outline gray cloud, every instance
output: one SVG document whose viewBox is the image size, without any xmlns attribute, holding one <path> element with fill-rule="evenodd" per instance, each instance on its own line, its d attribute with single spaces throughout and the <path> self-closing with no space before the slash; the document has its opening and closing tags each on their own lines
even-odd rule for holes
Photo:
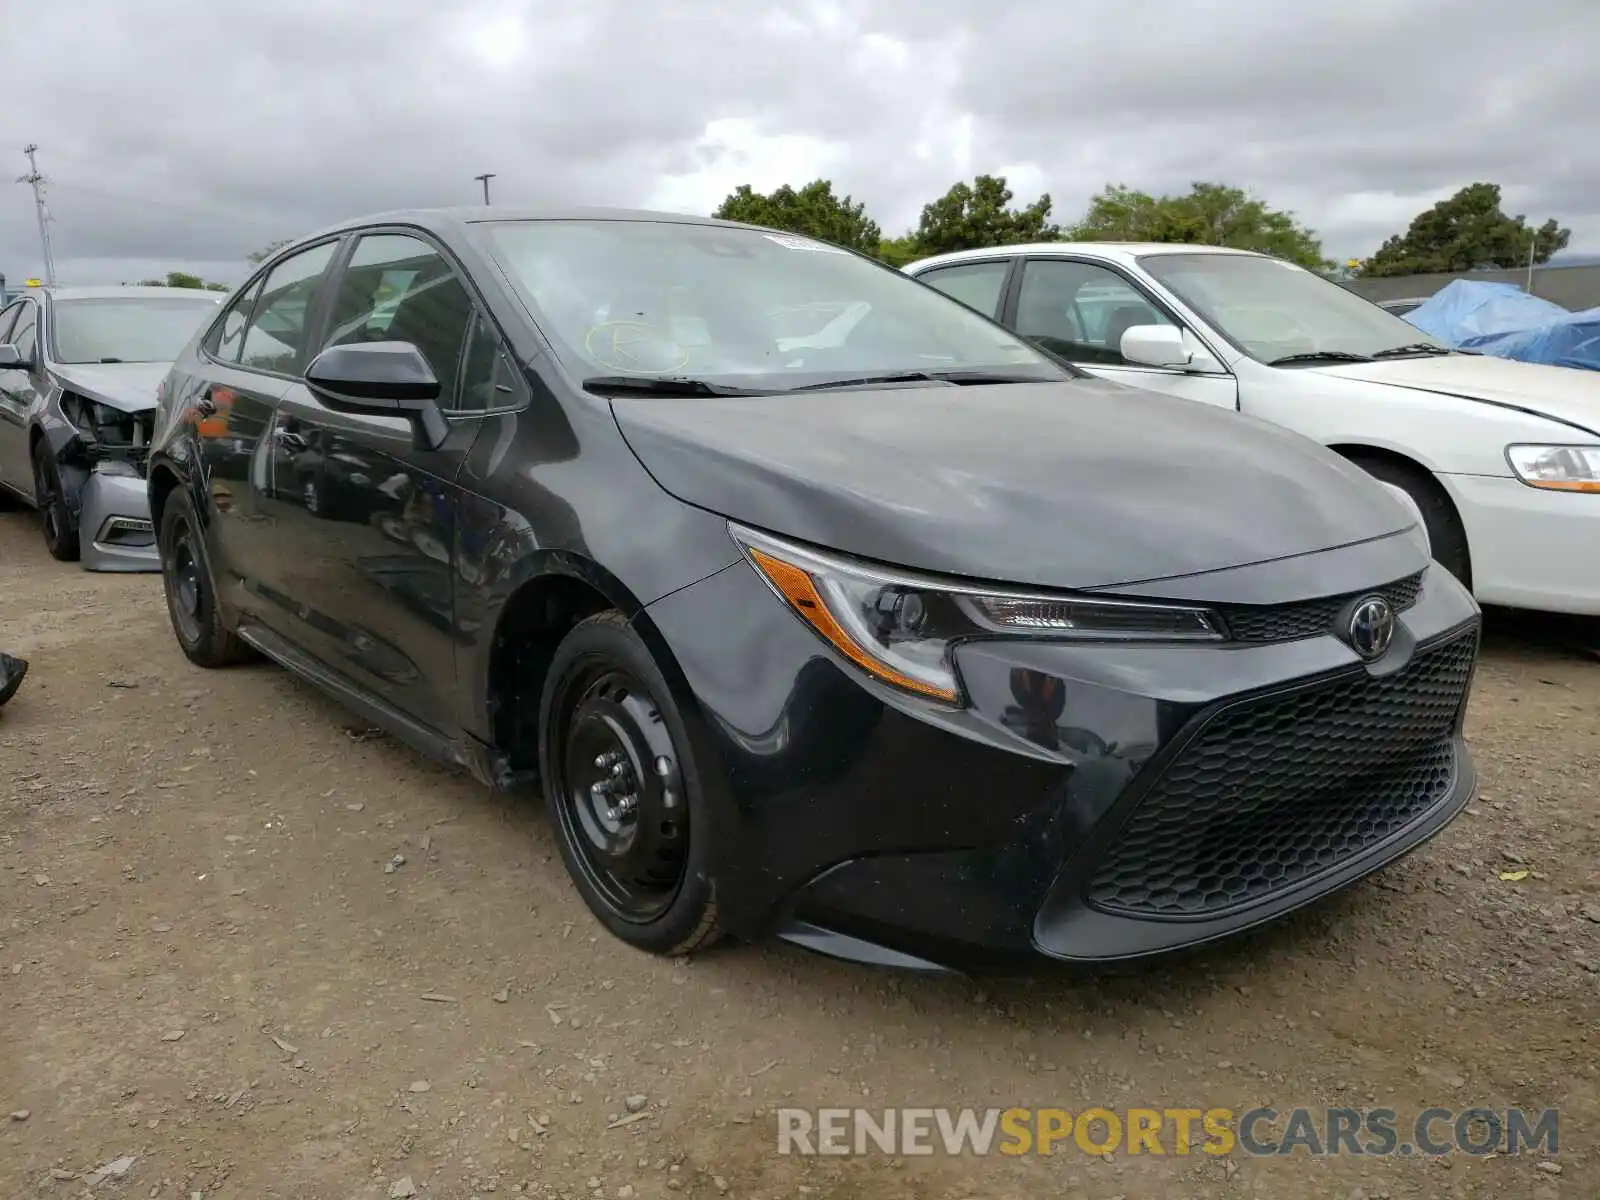
<svg viewBox="0 0 1600 1200">
<path fill-rule="evenodd" d="M 1591 48 L 1600 43 L 1600 8 L 1590 0 L 1529 0 L 1510 10 L 1486 0 L 1352 0 L 1318 6 L 1236 0 L 1181 6 L 1155 1 L 800 0 L 759 6 L 692 0 L 657 9 L 618 0 L 582 4 L 471 0 L 452 6 L 413 0 L 282 0 L 271 7 L 182 0 L 72 0 L 30 10 L 28 34 L 0 45 L 0 78 L 30 82 L 8 93 L 6 128 L 41 145 L 61 277 L 82 282 L 140 277 L 175 267 L 236 281 L 252 248 L 353 214 L 415 204 L 471 203 L 488 169 L 497 203 L 664 203 L 706 211 L 738 181 L 765 188 L 826 173 L 895 232 L 955 179 L 999 169 L 1052 192 L 1059 217 L 1070 220 L 1107 181 L 1167 192 L 1202 178 L 1244 185 L 1320 229 L 1330 254 L 1366 253 L 1433 199 L 1477 178 L 1503 183 L 1509 210 L 1562 218 L 1579 246 L 1600 247 L 1600 161 L 1586 151 L 1600 101 Z M 0 189 L 0 267 L 13 281 L 40 268 L 31 199 L 25 186 Z M 0 147 L 0 181 L 26 169 L 18 147 Z"/>
</svg>

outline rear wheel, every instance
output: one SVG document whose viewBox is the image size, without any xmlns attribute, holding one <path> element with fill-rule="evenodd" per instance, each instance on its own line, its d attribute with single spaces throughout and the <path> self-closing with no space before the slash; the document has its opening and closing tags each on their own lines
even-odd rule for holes
<svg viewBox="0 0 1600 1200">
<path fill-rule="evenodd" d="M 181 649 L 190 661 L 205 668 L 224 667 L 247 661 L 254 656 L 247 645 L 225 626 L 216 600 L 215 584 L 189 493 L 180 486 L 172 491 L 163 510 L 159 534 L 160 555 L 164 588 L 172 626 Z"/>
<path fill-rule="evenodd" d="M 1404 492 L 1420 512 L 1431 546 L 1432 556 L 1467 587 L 1471 588 L 1470 554 L 1467 538 L 1455 506 L 1440 484 L 1423 468 L 1382 458 L 1353 455 L 1350 460 L 1378 480 Z"/>
<path fill-rule="evenodd" d="M 42 535 L 48 552 L 58 561 L 71 562 L 80 559 L 80 540 L 75 515 L 69 502 L 62 470 L 44 439 L 40 438 L 34 445 L 32 453 L 35 499 L 39 514 Z M 80 472 L 71 471 L 71 482 L 81 485 Z"/>
<path fill-rule="evenodd" d="M 618 612 L 605 612 L 578 623 L 558 646 L 545 681 L 540 710 L 540 760 L 546 800 L 564 861 L 586 904 L 614 935 L 639 948 L 658 954 L 682 955 L 710 944 L 717 937 L 715 904 L 709 872 L 710 844 L 702 792 L 683 724 L 666 683 L 647 647 Z"/>
</svg>

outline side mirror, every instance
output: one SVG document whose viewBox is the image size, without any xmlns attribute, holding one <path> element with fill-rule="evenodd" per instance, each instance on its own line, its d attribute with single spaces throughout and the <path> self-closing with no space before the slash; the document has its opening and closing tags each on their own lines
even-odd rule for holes
<svg viewBox="0 0 1600 1200">
<path fill-rule="evenodd" d="M 0 344 L 0 369 L 26 369 L 28 364 L 24 361 L 16 346 L 11 344 Z"/>
<path fill-rule="evenodd" d="M 395 416 L 407 418 L 412 424 L 417 449 L 435 450 L 448 436 L 448 426 L 437 403 L 442 388 L 425 357 L 412 342 L 390 341 L 331 346 L 320 353 L 306 368 L 306 384 L 320 402 L 333 411 L 357 415 Z"/>
<path fill-rule="evenodd" d="M 1129 328 L 1122 334 L 1119 347 L 1122 357 L 1131 364 L 1167 368 L 1180 368 L 1190 365 L 1192 354 L 1185 346 L 1182 330 L 1172 325 L 1137 325 Z"/>
</svg>

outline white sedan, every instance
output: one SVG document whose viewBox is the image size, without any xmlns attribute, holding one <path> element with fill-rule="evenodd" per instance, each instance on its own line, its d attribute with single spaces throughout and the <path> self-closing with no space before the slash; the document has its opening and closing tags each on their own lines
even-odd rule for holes
<svg viewBox="0 0 1600 1200">
<path fill-rule="evenodd" d="M 914 262 L 902 270 L 1006 325 L 1057 356 L 1108 379 L 1238 411 L 1288 427 L 1335 450 L 1408 497 L 1423 518 L 1435 557 L 1471 587 L 1480 603 L 1600 616 L 1600 374 L 1452 351 L 1398 317 L 1313 272 L 1272 257 L 1214 247 L 1161 244 L 1043 243 L 958 252 Z"/>
</svg>

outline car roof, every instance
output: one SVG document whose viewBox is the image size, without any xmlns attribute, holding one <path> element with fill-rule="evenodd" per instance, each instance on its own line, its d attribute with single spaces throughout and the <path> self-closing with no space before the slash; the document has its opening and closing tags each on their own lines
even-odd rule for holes
<svg viewBox="0 0 1600 1200">
<path fill-rule="evenodd" d="M 436 233 L 478 223 L 508 221 L 610 221 L 651 222 L 752 229 L 761 227 L 708 217 L 662 211 L 593 206 L 535 207 L 484 206 L 468 206 L 401 209 L 374 213 L 345 220 L 297 238 L 283 249 L 355 229 L 377 225 L 411 225 Z"/>
<path fill-rule="evenodd" d="M 225 293 L 199 289 L 162 286 L 140 286 L 102 285 L 101 286 L 43 287 L 28 288 L 18 295 L 41 293 L 58 300 L 137 298 L 203 297 L 219 302 L 225 297 Z"/>
<path fill-rule="evenodd" d="M 952 252 L 920 259 L 906 266 L 906 270 L 1005 256 L 1026 255 L 1072 254 L 1126 263 L 1141 256 L 1189 253 L 1266 257 L 1255 252 L 1225 247 L 1195 244 L 1134 242 L 1087 242 L 1057 241 L 998 246 Z"/>
</svg>

